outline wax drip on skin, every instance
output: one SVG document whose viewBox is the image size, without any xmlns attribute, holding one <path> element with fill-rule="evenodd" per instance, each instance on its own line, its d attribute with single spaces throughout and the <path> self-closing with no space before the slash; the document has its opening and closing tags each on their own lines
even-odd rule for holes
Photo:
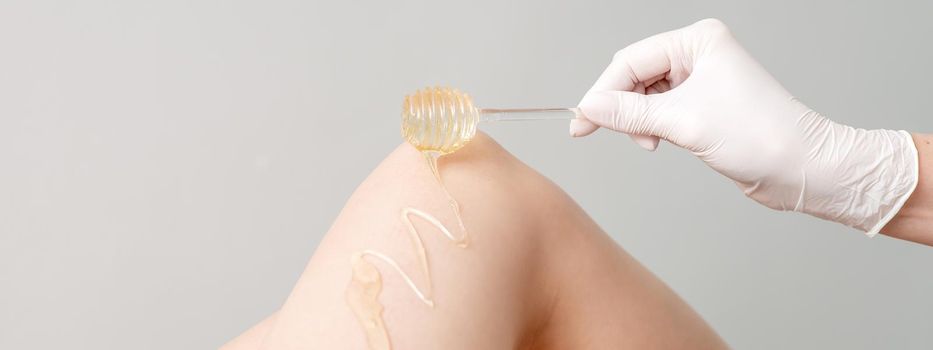
<svg viewBox="0 0 933 350">
<path fill-rule="evenodd" d="M 382 317 L 383 307 L 378 300 L 382 287 L 382 279 L 380 273 L 374 265 L 363 258 L 362 254 L 356 253 L 351 258 L 353 277 L 346 290 L 346 298 L 350 307 L 364 331 L 369 349 L 377 350 L 387 350 L 392 348 Z"/>
<path fill-rule="evenodd" d="M 441 178 L 438 168 L 438 161 L 441 155 L 439 152 L 423 151 L 422 154 L 425 158 L 428 165 L 437 182 L 444 193 L 453 212 L 460 230 L 462 233 L 461 238 L 458 240 L 451 237 L 448 232 L 447 236 L 451 238 L 459 247 L 466 248 L 469 244 L 469 236 L 461 215 L 459 204 L 448 191 Z"/>
<path fill-rule="evenodd" d="M 414 293 L 424 304 L 431 308 L 435 306 L 433 287 L 429 264 L 422 238 L 411 219 L 412 216 L 417 216 L 428 222 L 459 247 L 466 248 L 469 244 L 468 234 L 462 219 L 458 202 L 448 192 L 441 179 L 438 169 L 437 162 L 441 154 L 436 152 L 422 152 L 431 171 L 447 198 L 450 206 L 454 213 L 462 233 L 459 237 L 454 236 L 439 220 L 425 212 L 411 207 L 406 207 L 401 210 L 400 218 L 405 225 L 426 282 L 423 289 L 416 284 L 411 277 L 394 259 L 380 252 L 368 249 L 354 254 L 351 258 L 353 275 L 346 291 L 347 302 L 363 328 L 370 350 L 391 350 L 391 343 L 382 316 L 384 308 L 378 300 L 382 287 L 382 278 L 377 268 L 364 257 L 369 256 L 384 262 L 391 267 L 399 274 Z"/>
</svg>

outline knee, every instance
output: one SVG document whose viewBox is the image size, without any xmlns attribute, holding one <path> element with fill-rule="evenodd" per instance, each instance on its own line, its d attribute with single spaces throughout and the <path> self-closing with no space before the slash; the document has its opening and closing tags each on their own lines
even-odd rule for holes
<svg viewBox="0 0 933 350">
<path fill-rule="evenodd" d="M 471 238 L 469 247 L 459 247 L 444 236 L 435 224 L 423 218 L 410 217 L 411 228 L 401 217 L 408 206 L 429 214 L 455 235 L 462 234 L 445 195 L 421 154 L 411 146 L 403 144 L 390 154 L 356 190 L 323 240 L 278 318 L 278 326 L 270 339 L 286 339 L 293 335 L 325 341 L 334 331 L 355 334 L 357 325 L 348 309 L 340 303 L 351 275 L 351 257 L 365 250 L 376 251 L 396 260 L 399 267 L 414 278 L 417 287 L 428 290 L 436 303 L 434 308 L 424 306 L 395 268 L 375 258 L 370 262 L 379 270 L 383 284 L 379 298 L 385 308 L 384 321 L 393 327 L 393 340 L 401 348 L 414 347 L 425 332 L 432 335 L 422 341 L 437 345 L 448 339 L 476 338 L 476 348 L 502 348 L 521 343 L 546 314 L 552 299 L 549 293 L 556 250 L 566 238 L 561 230 L 589 220 L 557 186 L 513 157 L 486 135 L 480 133 L 472 142 L 458 152 L 439 159 L 439 172 L 450 195 L 459 202 L 464 225 Z M 429 267 L 425 268 L 418 255 L 419 245 L 423 245 Z M 409 234 L 412 227 L 418 231 L 417 239 Z M 435 348 L 451 348 L 447 346 L 420 346 Z M 308 317 L 313 314 L 332 317 Z"/>
<path fill-rule="evenodd" d="M 458 152 L 439 158 L 438 169 L 444 187 L 459 204 L 462 221 L 471 244 L 464 248 L 458 247 L 438 233 L 438 229 L 421 218 L 413 217 L 411 222 L 422 235 L 427 252 L 439 311 L 446 308 L 455 313 L 469 313 L 484 319 L 498 315 L 491 324 L 512 331 L 520 340 L 524 327 L 542 318 L 549 300 L 545 292 L 547 284 L 548 252 L 560 227 L 576 216 L 579 209 L 557 186 L 510 154 L 486 134 L 479 133 L 474 140 Z M 394 215 L 403 207 L 413 207 L 432 215 L 455 235 L 461 234 L 455 214 L 448 205 L 445 194 L 429 169 L 422 155 L 410 145 L 403 144 L 394 151 L 361 186 L 344 212 L 349 213 L 369 208 Z M 396 256 L 408 256 L 410 248 L 403 233 L 389 232 L 377 236 L 370 234 L 355 247 L 381 249 Z M 403 288 L 392 272 L 379 267 L 385 274 L 387 295 L 396 294 L 390 288 Z M 403 225 L 396 223 L 391 231 L 404 231 Z M 370 220 L 370 224 L 382 221 Z"/>
</svg>

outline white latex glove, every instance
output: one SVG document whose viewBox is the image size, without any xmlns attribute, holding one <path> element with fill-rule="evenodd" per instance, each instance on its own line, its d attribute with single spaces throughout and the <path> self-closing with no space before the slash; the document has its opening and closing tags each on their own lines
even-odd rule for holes
<svg viewBox="0 0 933 350">
<path fill-rule="evenodd" d="M 579 105 L 586 118 L 573 121 L 570 127 L 571 136 L 584 136 L 602 127 L 630 134 L 645 148 L 654 149 L 661 138 L 690 151 L 718 172 L 733 180 L 750 198 L 773 209 L 798 211 L 851 226 L 874 235 L 894 216 L 913 191 L 918 179 L 917 152 L 910 134 L 904 131 L 858 129 L 833 122 L 808 108 L 790 94 L 744 50 L 721 21 L 708 19 L 678 30 L 660 34 L 630 45 L 617 53 L 608 67 Z"/>
</svg>

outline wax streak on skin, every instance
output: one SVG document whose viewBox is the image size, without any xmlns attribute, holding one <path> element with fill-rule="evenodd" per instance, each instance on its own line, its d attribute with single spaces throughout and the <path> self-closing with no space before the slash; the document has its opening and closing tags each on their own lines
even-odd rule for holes
<svg viewBox="0 0 933 350">
<path fill-rule="evenodd" d="M 382 289 L 382 280 L 378 269 L 371 263 L 363 259 L 361 254 L 356 253 L 351 258 L 353 277 L 346 291 L 346 298 L 349 306 L 357 318 L 366 336 L 368 347 L 373 350 L 391 350 L 391 344 L 382 317 L 383 308 L 378 299 Z"/>
<path fill-rule="evenodd" d="M 422 153 L 426 160 L 428 166 L 443 191 L 454 214 L 459 228 L 462 233 L 462 237 L 459 240 L 452 238 L 447 230 L 445 234 L 461 248 L 466 248 L 469 244 L 469 237 L 468 232 L 462 219 L 459 203 L 455 200 L 444 185 L 438 170 L 438 161 L 441 155 L 441 153 L 430 151 L 423 151 Z"/>
<path fill-rule="evenodd" d="M 446 237 L 459 247 L 465 248 L 469 245 L 468 234 L 460 214 L 459 206 L 443 185 L 437 167 L 437 160 L 441 154 L 433 152 L 423 152 L 428 165 L 443 190 L 454 213 L 462 233 L 460 237 L 456 237 L 439 220 L 427 213 L 416 208 L 406 207 L 402 209 L 400 218 L 405 224 L 422 272 L 425 277 L 426 284 L 423 289 L 418 286 L 407 272 L 392 258 L 380 252 L 368 249 L 351 255 L 351 263 L 353 267 L 353 276 L 346 290 L 346 298 L 348 303 L 364 330 L 369 348 L 373 350 L 390 350 L 391 345 L 382 316 L 384 308 L 378 300 L 382 287 L 382 277 L 375 265 L 363 258 L 369 256 L 384 262 L 395 270 L 423 303 L 429 307 L 434 308 L 433 285 L 427 255 L 422 238 L 411 219 L 412 216 L 417 216 L 434 226 Z"/>
<path fill-rule="evenodd" d="M 466 236 L 456 237 L 438 220 L 432 216 L 420 210 L 409 207 L 402 208 L 401 220 L 405 223 L 415 250 L 418 257 L 421 270 L 426 280 L 424 290 L 418 287 L 409 274 L 402 269 L 395 260 L 379 252 L 371 250 L 365 250 L 357 254 L 359 254 L 371 256 L 382 260 L 399 273 L 404 280 L 420 300 L 430 307 L 434 307 L 433 290 L 433 286 L 426 253 L 423 241 L 420 235 L 411 220 L 411 214 L 420 217 L 434 226 L 445 236 L 459 246 L 463 246 Z"/>
</svg>

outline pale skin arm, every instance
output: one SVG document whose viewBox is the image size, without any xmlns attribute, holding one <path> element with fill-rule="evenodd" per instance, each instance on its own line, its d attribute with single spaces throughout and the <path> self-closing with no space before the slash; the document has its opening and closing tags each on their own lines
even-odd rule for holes
<svg viewBox="0 0 933 350">
<path fill-rule="evenodd" d="M 464 149 L 441 160 L 441 173 L 453 197 L 462 204 L 464 221 L 472 236 L 472 245 L 464 249 L 455 246 L 422 222 L 415 222 L 423 231 L 434 280 L 436 308 L 429 308 L 421 303 L 393 270 L 375 261 L 385 283 L 380 299 L 385 308 L 384 318 L 394 349 L 721 349 L 728 348 L 710 327 L 678 296 L 614 242 L 574 202 L 553 183 L 518 161 L 485 135 L 480 135 Z M 397 258 L 403 267 L 412 268 L 409 248 L 396 214 L 405 205 L 420 207 L 451 227 L 456 227 L 451 212 L 419 153 L 406 144 L 395 150 L 356 191 L 318 248 L 285 304 L 277 313 L 226 345 L 224 349 L 366 349 L 363 332 L 344 300 L 344 291 L 351 277 L 350 254 L 363 249 L 376 249 Z"/>
<path fill-rule="evenodd" d="M 919 158 L 919 174 L 917 187 L 899 212 L 881 231 L 881 233 L 893 237 L 923 244 L 933 246 L 933 134 L 912 134 L 917 149 Z"/>
</svg>

